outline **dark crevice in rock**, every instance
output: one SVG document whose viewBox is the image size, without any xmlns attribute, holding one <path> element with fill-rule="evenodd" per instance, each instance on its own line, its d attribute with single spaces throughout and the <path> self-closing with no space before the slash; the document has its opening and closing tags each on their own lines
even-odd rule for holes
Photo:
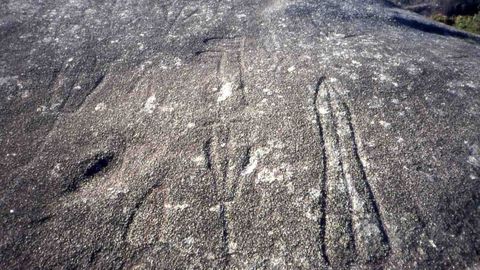
<svg viewBox="0 0 480 270">
<path fill-rule="evenodd" d="M 97 155 L 93 158 L 82 162 L 79 167 L 80 174 L 77 176 L 66 180 L 66 184 L 65 191 L 69 193 L 77 190 L 83 182 L 87 181 L 92 178 L 98 174 L 106 171 L 111 163 L 114 159 L 114 153 L 102 153 Z"/>
<path fill-rule="evenodd" d="M 43 224 L 47 222 L 53 218 L 55 216 L 51 215 L 46 215 L 44 216 L 33 218 L 30 220 L 29 225 L 36 225 Z"/>
<path fill-rule="evenodd" d="M 251 151 L 252 147 L 250 146 L 246 148 L 242 156 L 241 154 L 240 161 L 240 172 L 244 171 L 250 163 L 251 157 Z"/>
<path fill-rule="evenodd" d="M 430 33 L 441 35 L 447 35 L 460 38 L 468 38 L 480 42 L 480 39 L 469 34 L 458 31 L 453 30 L 443 27 L 438 26 L 433 23 L 426 23 L 412 19 L 396 16 L 392 19 L 396 24 L 411 28 L 425 32 Z"/>
<path fill-rule="evenodd" d="M 108 156 L 103 156 L 98 158 L 95 162 L 88 167 L 84 174 L 84 177 L 88 178 L 92 177 L 96 174 L 100 172 L 106 168 L 109 164 L 113 158 L 113 155 L 106 155 Z"/>
<path fill-rule="evenodd" d="M 210 137 L 204 144 L 202 149 L 203 151 L 205 161 L 205 165 L 206 169 L 211 170 L 212 168 L 212 158 L 211 154 L 212 140 Z"/>
<path fill-rule="evenodd" d="M 102 247 L 100 247 L 95 249 L 91 252 L 88 262 L 89 267 L 90 266 L 94 265 L 94 264 L 96 261 L 100 252 L 102 251 Z"/>
<path fill-rule="evenodd" d="M 324 133 L 323 127 L 321 123 L 320 117 L 320 113 L 317 106 L 317 102 L 320 88 L 324 81 L 325 81 L 325 77 L 321 76 L 317 81 L 315 86 L 312 104 L 314 109 L 316 129 L 317 129 L 320 141 L 321 153 L 321 161 L 322 163 L 321 167 L 320 183 L 321 197 L 319 198 L 320 214 L 319 222 L 320 232 L 318 243 L 320 246 L 321 251 L 321 255 L 326 264 L 330 265 L 329 259 L 326 250 L 326 219 L 327 189 L 326 185 L 327 173 L 327 160 L 325 148 Z"/>
<path fill-rule="evenodd" d="M 227 268 L 229 264 L 229 258 L 230 254 L 229 249 L 229 240 L 228 223 L 228 219 L 226 215 L 226 207 L 224 203 L 221 203 L 220 206 L 219 213 L 219 217 L 221 222 L 222 230 L 222 255 L 224 266 L 224 268 Z"/>
<path fill-rule="evenodd" d="M 126 222 L 125 223 L 122 235 L 122 240 L 126 240 L 131 227 L 140 208 L 144 205 L 146 201 L 155 190 L 160 186 L 160 182 L 156 182 L 136 200 L 135 204 L 130 212 Z"/>
</svg>

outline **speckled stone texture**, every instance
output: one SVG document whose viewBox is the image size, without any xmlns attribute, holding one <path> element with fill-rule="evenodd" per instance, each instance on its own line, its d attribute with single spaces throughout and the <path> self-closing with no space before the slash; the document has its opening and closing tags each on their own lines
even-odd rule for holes
<svg viewBox="0 0 480 270">
<path fill-rule="evenodd" d="M 437 269 L 480 267 L 480 38 L 431 21 L 380 1 L 368 0 L 169 1 L 137 0 L 100 1 L 56 0 L 3 0 L 0 5 L 0 269 Z"/>
</svg>

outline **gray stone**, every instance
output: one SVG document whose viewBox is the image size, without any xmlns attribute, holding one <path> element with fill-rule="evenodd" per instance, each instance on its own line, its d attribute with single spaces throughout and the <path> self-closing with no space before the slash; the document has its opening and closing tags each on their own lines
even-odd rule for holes
<svg viewBox="0 0 480 270">
<path fill-rule="evenodd" d="M 0 5 L 0 186 L 0 269 L 43 268 L 229 269 L 458 268 L 479 267 L 480 233 L 479 183 L 480 171 L 480 38 L 431 21 L 378 0 L 169 1 L 33 1 L 7 1 Z"/>
</svg>

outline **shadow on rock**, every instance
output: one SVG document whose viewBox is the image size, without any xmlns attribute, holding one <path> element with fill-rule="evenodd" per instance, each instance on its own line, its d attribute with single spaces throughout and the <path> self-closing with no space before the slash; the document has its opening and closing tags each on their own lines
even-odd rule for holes
<svg viewBox="0 0 480 270">
<path fill-rule="evenodd" d="M 467 39 L 475 42 L 480 44 L 480 37 L 470 34 L 463 32 L 450 29 L 444 27 L 438 26 L 432 23 L 427 23 L 411 19 L 397 16 L 393 18 L 393 22 L 397 25 L 405 26 L 411 28 L 425 32 L 430 33 L 447 36 L 457 37 L 458 38 Z"/>
</svg>

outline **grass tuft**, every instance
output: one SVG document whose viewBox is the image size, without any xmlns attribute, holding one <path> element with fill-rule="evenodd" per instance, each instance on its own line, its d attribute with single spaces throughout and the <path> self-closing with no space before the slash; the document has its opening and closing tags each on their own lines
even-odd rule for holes
<svg viewBox="0 0 480 270">
<path fill-rule="evenodd" d="M 450 25 L 462 30 L 473 33 L 478 34 L 480 34 L 480 13 L 477 14 L 473 16 L 466 16 L 462 15 L 450 17 L 446 16 L 442 14 L 435 14 L 431 16 L 431 19 L 445 24 Z"/>
</svg>

